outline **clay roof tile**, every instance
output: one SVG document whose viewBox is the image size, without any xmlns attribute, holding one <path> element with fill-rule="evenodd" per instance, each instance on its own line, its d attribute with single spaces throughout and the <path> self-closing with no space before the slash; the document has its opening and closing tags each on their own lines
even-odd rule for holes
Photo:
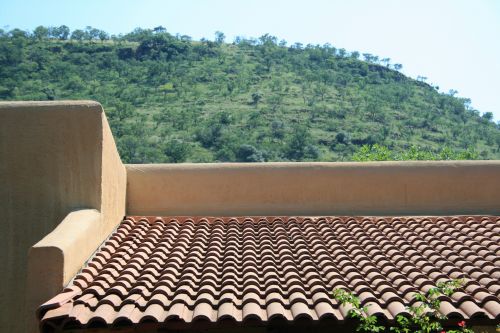
<svg viewBox="0 0 500 333">
<path fill-rule="evenodd" d="M 81 326 L 111 327 L 144 324 L 167 325 L 174 322 L 180 325 L 198 322 L 220 323 L 226 321 L 249 323 L 265 323 L 271 320 L 310 321 L 332 318 L 342 322 L 347 315 L 349 307 L 339 305 L 332 297 L 333 288 L 343 288 L 356 293 L 370 313 L 392 320 L 399 314 L 405 314 L 407 306 L 412 304 L 414 292 L 425 292 L 441 281 L 453 278 L 466 278 L 466 285 L 449 298 L 443 298 L 440 313 L 464 319 L 500 320 L 500 270 L 498 266 L 500 259 L 500 218 L 483 216 L 455 217 L 386 217 L 237 217 L 229 218 L 207 217 L 133 217 L 125 219 L 68 287 L 60 294 L 40 307 L 39 318 L 46 327 L 58 328 Z"/>
</svg>

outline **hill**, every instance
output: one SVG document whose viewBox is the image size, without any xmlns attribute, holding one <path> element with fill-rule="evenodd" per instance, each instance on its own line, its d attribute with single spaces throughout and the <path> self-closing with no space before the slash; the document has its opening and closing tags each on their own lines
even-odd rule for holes
<svg viewBox="0 0 500 333">
<path fill-rule="evenodd" d="M 410 154 L 412 159 L 445 158 L 469 158 L 498 159 L 500 155 L 500 126 L 492 121 L 492 113 L 481 114 L 470 106 L 470 100 L 454 97 L 454 93 L 440 93 L 438 88 L 425 83 L 424 79 L 414 80 L 400 73 L 402 66 L 370 54 L 351 52 L 328 45 L 288 45 L 274 36 L 264 35 L 257 39 L 236 38 L 235 43 L 225 43 L 224 35 L 218 31 L 215 40 L 193 41 L 189 36 L 171 35 L 164 28 L 138 29 L 124 36 L 110 36 L 103 31 L 89 27 L 71 32 L 64 26 L 53 28 L 38 27 L 32 33 L 16 29 L 7 32 L 0 29 L 0 100 L 94 99 L 102 103 L 105 108 L 123 160 L 127 163 L 241 161 L 295 161 L 316 160 L 327 161 L 362 160 L 374 152 L 382 157 L 367 157 L 384 160 L 385 149 L 391 152 L 389 159 Z"/>
</svg>

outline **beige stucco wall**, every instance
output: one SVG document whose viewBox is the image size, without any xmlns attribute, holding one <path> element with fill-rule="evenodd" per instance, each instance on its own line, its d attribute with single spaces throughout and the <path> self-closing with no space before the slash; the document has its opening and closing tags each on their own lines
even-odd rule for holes
<svg viewBox="0 0 500 333">
<path fill-rule="evenodd" d="M 127 213 L 133 215 L 309 215 L 337 214 L 342 215 L 401 215 L 500 214 L 500 161 L 448 161 L 444 162 L 383 162 L 361 163 L 299 163 L 227 164 L 126 165 L 128 175 L 127 198 Z"/>
<path fill-rule="evenodd" d="M 67 101 L 63 102 L 0 102 L 0 210 L 3 216 L 0 225 L 0 261 L 2 265 L 0 272 L 0 332 L 22 332 L 26 330 L 22 325 L 26 322 L 33 324 L 35 307 L 45 301 L 61 288 L 83 264 L 82 258 L 87 258 L 118 223 L 124 214 L 126 177 L 126 172 L 120 160 L 100 103 L 88 101 Z M 79 255 L 71 255 L 67 251 L 74 248 L 58 243 L 57 239 L 82 239 L 81 233 L 87 233 L 88 238 L 79 243 Z M 28 250 L 37 242 L 30 255 L 34 264 L 32 268 L 45 274 L 34 274 L 27 282 Z M 62 262 L 51 262 L 54 253 L 60 251 Z M 83 209 L 91 209 L 72 215 L 67 214 Z M 25 321 L 19 319 L 20 314 L 27 316 Z M 58 237 L 50 236 L 51 231 L 57 232 Z M 54 230 L 64 220 L 64 226 Z"/>
</svg>

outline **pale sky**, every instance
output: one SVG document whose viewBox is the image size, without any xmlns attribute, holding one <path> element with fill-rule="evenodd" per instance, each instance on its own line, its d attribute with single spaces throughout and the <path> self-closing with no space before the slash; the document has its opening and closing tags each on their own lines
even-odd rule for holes
<svg viewBox="0 0 500 333">
<path fill-rule="evenodd" d="M 90 25 L 113 34 L 126 33 L 137 27 L 150 28 L 160 25 L 166 27 L 169 32 L 189 35 L 196 39 L 204 37 L 212 39 L 215 31 L 219 30 L 225 33 L 230 43 L 235 36 L 258 37 L 267 33 L 286 40 L 291 44 L 295 42 L 318 44 L 329 43 L 338 48 L 391 58 L 393 63 L 402 63 L 404 73 L 415 78 L 419 75 L 427 77 L 429 82 L 439 86 L 441 91 L 446 92 L 450 89 L 459 90 L 459 96 L 470 98 L 474 107 L 482 112 L 493 111 L 496 121 L 500 120 L 500 1 L 492 0 L 305 0 L 179 0 L 175 1 L 163 0 L 78 0 L 66 1 L 46 0 L 42 1 L 30 0 L 9 1 L 0 0 L 0 27 L 4 29 L 18 28 L 31 30 L 39 25 L 54 26 L 65 24 L 73 30 Z"/>
</svg>

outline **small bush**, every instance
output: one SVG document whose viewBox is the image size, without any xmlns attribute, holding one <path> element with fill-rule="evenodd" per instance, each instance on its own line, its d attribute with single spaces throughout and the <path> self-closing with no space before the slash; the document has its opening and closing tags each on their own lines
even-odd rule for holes
<svg viewBox="0 0 500 333">
<path fill-rule="evenodd" d="M 441 302 L 439 298 L 443 295 L 447 296 L 451 296 L 456 289 L 460 288 L 463 284 L 463 280 L 453 280 L 444 282 L 438 283 L 436 287 L 430 289 L 426 294 L 415 293 L 413 305 L 407 308 L 411 316 L 408 318 L 402 315 L 398 315 L 393 326 L 388 327 L 378 324 L 378 318 L 374 315 L 368 315 L 368 306 L 362 306 L 360 299 L 351 293 L 342 289 L 338 289 L 334 290 L 333 297 L 344 306 L 347 305 L 353 308 L 348 311 L 348 316 L 359 321 L 356 331 L 361 332 L 383 332 L 408 333 L 412 332 L 419 333 L 429 333 L 433 332 L 450 333 L 473 333 L 473 330 L 467 327 L 465 321 L 461 321 L 457 323 L 458 328 L 452 329 L 445 331 L 441 323 L 448 318 L 441 314 L 439 310 Z"/>
</svg>

